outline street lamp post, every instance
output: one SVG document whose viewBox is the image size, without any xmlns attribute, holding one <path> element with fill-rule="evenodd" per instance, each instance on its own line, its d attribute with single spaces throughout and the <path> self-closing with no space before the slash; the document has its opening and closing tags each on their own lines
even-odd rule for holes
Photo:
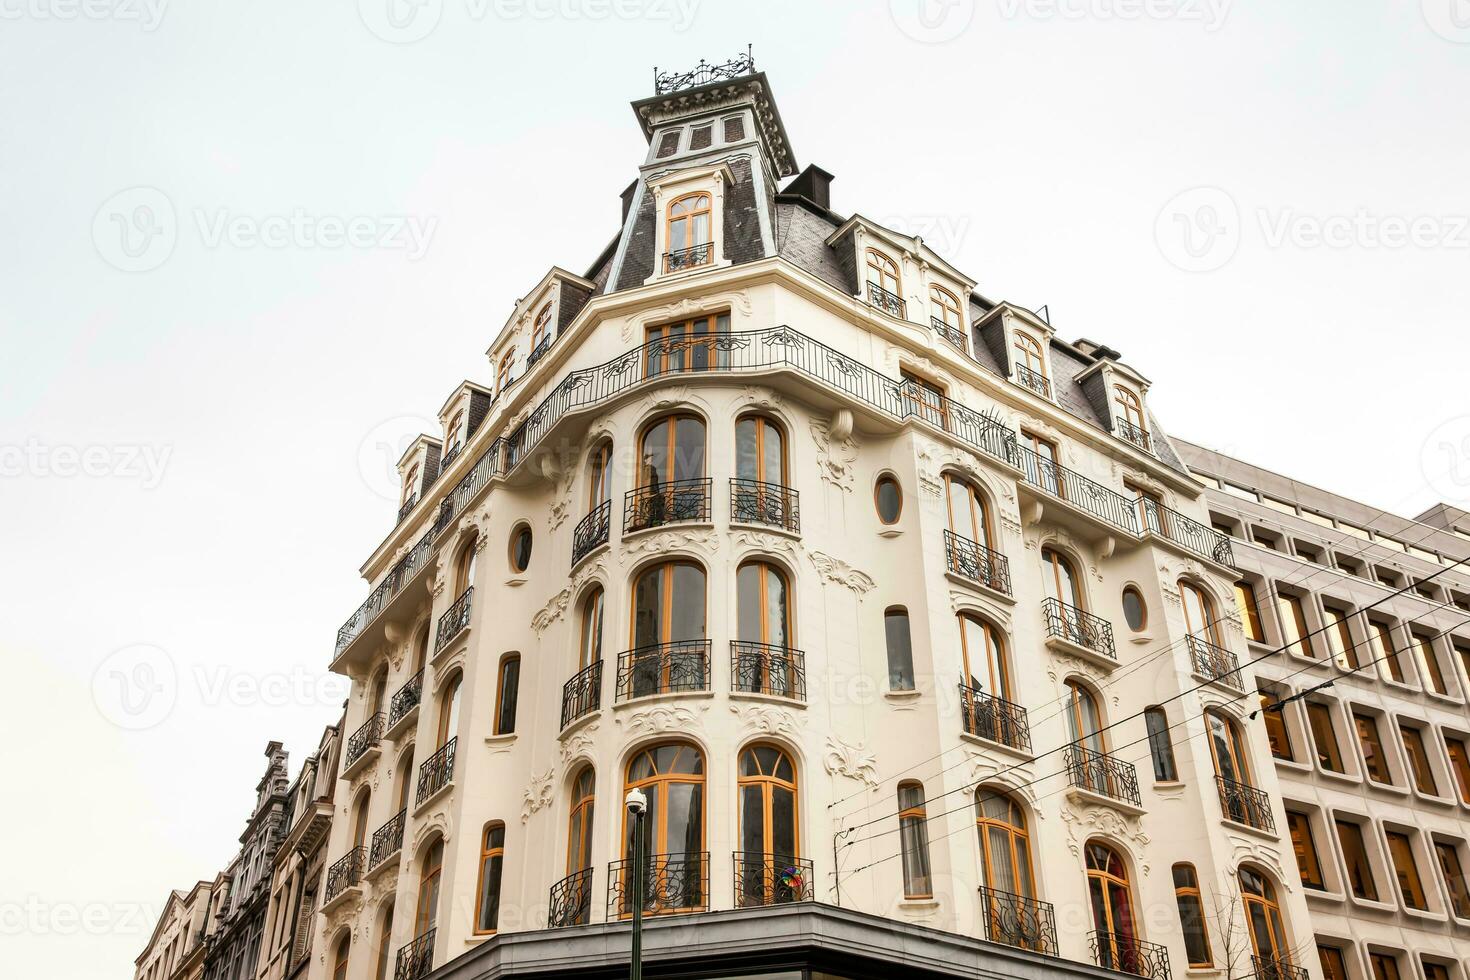
<svg viewBox="0 0 1470 980">
<path fill-rule="evenodd" d="M 641 935 L 644 898 L 643 892 L 644 884 L 643 861 L 644 857 L 643 834 L 644 817 L 647 803 L 645 793 L 635 788 L 627 794 L 626 805 L 633 822 L 633 854 L 632 869 L 633 881 L 632 894 L 633 908 L 632 919 L 630 980 L 642 980 Z"/>
</svg>

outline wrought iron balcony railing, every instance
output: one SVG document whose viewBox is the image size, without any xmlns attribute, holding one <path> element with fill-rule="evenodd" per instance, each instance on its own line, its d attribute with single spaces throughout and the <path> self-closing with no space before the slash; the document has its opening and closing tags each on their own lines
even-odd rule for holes
<svg viewBox="0 0 1470 980">
<path fill-rule="evenodd" d="M 433 947 L 437 929 L 430 929 L 400 949 L 397 954 L 394 973 L 394 980 L 420 980 L 432 971 Z"/>
<path fill-rule="evenodd" d="M 446 612 L 439 619 L 436 630 L 435 652 L 440 651 L 465 629 L 468 628 L 474 588 L 470 586 L 460 595 Z"/>
<path fill-rule="evenodd" d="M 1144 451 L 1152 454 L 1151 440 L 1148 432 L 1141 427 L 1124 419 L 1114 419 L 1115 434 L 1125 441 Z"/>
<path fill-rule="evenodd" d="M 397 518 L 397 522 L 400 523 L 410 514 L 419 500 L 419 496 L 418 492 L 413 492 L 409 496 L 401 505 L 398 511 Z"/>
<path fill-rule="evenodd" d="M 563 685 L 561 707 L 561 727 L 564 728 L 572 722 L 601 708 L 603 661 L 597 660 L 576 674 Z"/>
<path fill-rule="evenodd" d="M 414 676 L 404 683 L 391 699 L 388 721 L 388 727 L 391 728 L 408 715 L 420 703 L 424 676 L 424 672 L 421 668 Z"/>
<path fill-rule="evenodd" d="M 716 64 L 708 64 L 702 59 L 694 70 L 683 73 L 660 73 L 655 69 L 655 93 L 661 95 L 697 87 L 717 81 L 727 81 L 744 75 L 753 74 L 755 69 L 752 53 L 748 52 L 743 55 L 739 55 L 727 62 Z"/>
<path fill-rule="evenodd" d="M 946 529 L 944 536 L 947 569 L 952 573 L 978 582 L 1005 595 L 1011 595 L 1012 591 L 1008 560 L 1003 554 Z"/>
<path fill-rule="evenodd" d="M 754 852 L 735 851 L 733 855 L 734 891 L 736 908 L 776 905 L 813 900 L 813 863 L 809 860 L 788 855 Z"/>
<path fill-rule="evenodd" d="M 1099 966 L 1151 980 L 1170 980 L 1171 974 L 1167 947 L 1143 941 L 1127 935 L 1103 932 L 1094 932 L 1089 935 L 1089 942 L 1095 961 Z"/>
<path fill-rule="evenodd" d="M 961 351 L 967 353 L 968 349 L 963 332 L 958 328 L 949 324 L 937 317 L 931 316 L 931 326 L 941 337 Z"/>
<path fill-rule="evenodd" d="M 427 562 L 433 552 L 432 534 L 425 534 L 388 572 L 364 602 L 338 631 L 333 656 L 340 654 L 382 611 L 388 603 Z"/>
<path fill-rule="evenodd" d="M 732 478 L 730 482 L 731 498 L 731 522 L 749 523 L 781 528 L 792 533 L 800 533 L 799 495 L 796 490 L 777 484 L 741 478 Z"/>
<path fill-rule="evenodd" d="M 962 682 L 959 686 L 963 730 L 968 734 L 995 742 L 1023 752 L 1031 752 L 1028 715 L 1025 708 L 1002 698 L 987 694 Z"/>
<path fill-rule="evenodd" d="M 401 851 L 407 811 L 405 807 L 373 833 L 367 868 L 374 869 L 393 856 Z"/>
<path fill-rule="evenodd" d="M 650 695 L 709 690 L 711 640 L 701 639 L 649 645 L 623 652 L 619 656 L 615 700 L 620 701 Z"/>
<path fill-rule="evenodd" d="M 1252 955 L 1253 972 L 1256 980 L 1309 980 L 1309 973 L 1305 967 L 1300 966 L 1285 958 L 1279 957 L 1262 957 L 1258 955 Z"/>
<path fill-rule="evenodd" d="M 587 924 L 590 920 L 590 909 L 592 893 L 592 870 L 590 867 L 572 873 L 552 886 L 549 893 L 548 928 Z"/>
<path fill-rule="evenodd" d="M 1065 640 L 1113 660 L 1117 659 L 1115 643 L 1111 624 L 1106 620 L 1048 596 L 1041 604 L 1048 635 Z"/>
<path fill-rule="evenodd" d="M 1194 673 L 1213 681 L 1218 681 L 1238 690 L 1243 690 L 1243 681 L 1239 669 L 1238 658 L 1233 652 L 1223 648 L 1195 634 L 1187 634 L 1186 641 Z"/>
<path fill-rule="evenodd" d="M 1137 500 L 1144 532 L 1157 535 L 1175 543 L 1195 554 L 1229 567 L 1235 567 L 1231 542 L 1229 537 L 1151 499 L 1145 497 Z"/>
<path fill-rule="evenodd" d="M 553 339 L 549 331 L 532 349 L 527 356 L 526 367 L 527 372 L 542 358 L 552 345 Z"/>
<path fill-rule="evenodd" d="M 734 640 L 730 642 L 732 689 L 737 692 L 772 695 L 806 701 L 806 686 L 804 652 L 798 649 L 751 641 Z"/>
<path fill-rule="evenodd" d="M 361 878 L 366 858 L 366 848 L 359 846 L 351 850 L 329 868 L 327 874 L 324 902 L 329 902 L 341 895 L 346 889 L 357 884 Z"/>
<path fill-rule="evenodd" d="M 1133 764 L 1105 753 L 1095 751 L 1075 742 L 1066 747 L 1064 758 L 1071 786 L 1089 791 L 1141 807 L 1136 768 Z"/>
<path fill-rule="evenodd" d="M 1036 394 L 1048 399 L 1052 398 L 1050 381 L 1046 376 L 1024 365 L 1014 364 L 1014 377 L 1018 384 Z"/>
<path fill-rule="evenodd" d="M 1133 500 L 1095 482 L 1039 454 L 1028 447 L 1017 446 L 1024 482 L 1040 489 L 1049 495 L 1068 502 L 1104 522 L 1125 531 L 1135 538 L 1139 536 L 1138 516 Z"/>
<path fill-rule="evenodd" d="M 457 737 L 449 740 L 432 756 L 420 765 L 418 783 L 416 793 L 416 803 L 422 803 L 446 786 L 452 781 L 457 741 Z"/>
<path fill-rule="evenodd" d="M 643 887 L 643 907 L 645 914 L 669 914 L 707 910 L 709 887 L 709 852 L 680 852 L 647 855 L 644 862 Z M 608 875 L 608 919 L 631 916 L 633 908 L 633 869 L 630 860 L 611 862 Z"/>
<path fill-rule="evenodd" d="M 871 305 L 898 319 L 906 319 L 906 303 L 903 298 L 869 280 L 866 284 L 868 298 Z"/>
<path fill-rule="evenodd" d="M 979 890 L 981 912 L 987 940 L 1051 956 L 1059 955 L 1053 904 L 983 886 Z"/>
<path fill-rule="evenodd" d="M 574 530 L 571 561 L 573 567 L 599 547 L 608 543 L 610 531 L 611 500 L 605 500 L 599 504 L 580 521 Z"/>
<path fill-rule="evenodd" d="M 711 478 L 669 481 L 660 485 L 639 488 L 625 493 L 624 516 L 624 534 L 673 523 L 710 521 L 711 517 Z"/>
<path fill-rule="evenodd" d="M 463 449 L 463 444 L 457 442 L 446 449 L 441 455 L 439 468 L 441 472 L 448 470 L 461 453 Z"/>
<path fill-rule="evenodd" d="M 1240 824 L 1270 833 L 1275 833 L 1276 828 L 1270 800 L 1266 793 L 1256 788 L 1223 776 L 1216 776 L 1222 812 L 1226 818 Z"/>
<path fill-rule="evenodd" d="M 386 726 L 386 715 L 381 711 L 371 716 L 348 740 L 345 753 L 344 766 L 350 766 L 363 756 L 366 751 L 379 743 Z"/>
<path fill-rule="evenodd" d="M 664 272 L 668 274 L 708 265 L 712 261 L 713 247 L 712 243 L 703 243 L 680 250 L 665 253 L 663 257 Z"/>
</svg>

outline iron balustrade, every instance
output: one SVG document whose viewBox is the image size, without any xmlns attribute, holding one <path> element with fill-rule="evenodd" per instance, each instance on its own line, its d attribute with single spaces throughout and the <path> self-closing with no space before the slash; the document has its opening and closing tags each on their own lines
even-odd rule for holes
<svg viewBox="0 0 1470 980">
<path fill-rule="evenodd" d="M 711 501 L 712 479 L 704 478 L 673 481 L 628 491 L 625 495 L 624 512 L 624 534 L 674 523 L 710 521 L 711 517 Z"/>
<path fill-rule="evenodd" d="M 573 537 L 571 561 L 573 567 L 598 548 L 608 543 L 610 534 L 611 500 L 605 500 L 599 504 L 579 522 L 574 531 Z"/>
<path fill-rule="evenodd" d="M 530 352 L 527 357 L 526 368 L 528 372 L 544 355 L 552 345 L 553 337 L 549 333 L 541 339 Z"/>
<path fill-rule="evenodd" d="M 1051 399 L 1051 387 L 1049 379 L 1044 375 L 1024 365 L 1016 364 L 1014 368 L 1014 379 L 1023 387 L 1044 398 Z"/>
<path fill-rule="evenodd" d="M 376 712 L 348 739 L 345 755 L 344 766 L 350 766 L 364 755 L 366 751 L 379 743 L 386 726 L 386 715 L 382 712 Z"/>
<path fill-rule="evenodd" d="M 616 696 L 617 702 L 648 695 L 709 690 L 711 640 L 703 639 L 648 645 L 623 652 L 619 656 Z"/>
<path fill-rule="evenodd" d="M 684 73 L 660 73 L 655 69 L 655 94 L 661 95 L 696 87 L 718 81 L 726 81 L 756 72 L 752 54 L 749 50 L 745 55 L 739 55 L 727 62 L 716 64 L 708 64 L 702 58 L 696 68 Z"/>
<path fill-rule="evenodd" d="M 1136 769 L 1135 765 L 1106 753 L 1095 751 L 1075 742 L 1066 747 L 1064 758 L 1071 786 L 1099 794 L 1137 806 L 1141 805 Z"/>
<path fill-rule="evenodd" d="M 806 686 L 804 652 L 798 649 L 752 641 L 732 640 L 730 644 L 732 688 L 736 692 L 762 694 L 806 701 Z"/>
<path fill-rule="evenodd" d="M 1140 536 L 1137 512 L 1133 500 L 1041 455 L 1028 447 L 1018 446 L 1017 450 L 1024 482 L 1036 487 L 1048 494 L 1080 508 L 1095 517 L 1136 537 Z"/>
<path fill-rule="evenodd" d="M 1041 604 L 1048 635 L 1065 640 L 1113 660 L 1117 659 L 1114 637 L 1110 622 L 1090 613 L 1048 596 Z"/>
<path fill-rule="evenodd" d="M 939 318 L 931 316 L 931 326 L 941 337 L 964 353 L 968 353 L 965 337 L 962 331 Z"/>
<path fill-rule="evenodd" d="M 1229 567 L 1235 567 L 1231 542 L 1229 537 L 1147 497 L 1141 497 L 1137 501 L 1145 533 L 1157 535 L 1173 542 L 1193 553 Z"/>
<path fill-rule="evenodd" d="M 442 747 L 420 765 L 418 783 L 416 793 L 416 804 L 420 804 L 448 785 L 452 781 L 457 741 L 457 736 L 446 742 Z"/>
<path fill-rule="evenodd" d="M 946 529 L 944 536 L 947 569 L 954 574 L 973 580 L 1006 595 L 1013 594 L 1007 558 L 998 552 Z"/>
<path fill-rule="evenodd" d="M 732 478 L 730 482 L 731 502 L 731 521 L 777 527 L 793 533 L 800 533 L 799 495 L 797 491 L 783 485 L 742 478 Z"/>
<path fill-rule="evenodd" d="M 553 928 L 587 924 L 590 920 L 590 911 L 592 892 L 592 870 L 590 867 L 572 873 L 553 885 L 549 891 L 548 927 Z"/>
<path fill-rule="evenodd" d="M 1243 690 L 1243 682 L 1236 654 L 1212 642 L 1194 634 L 1187 634 L 1186 641 L 1194 672 L 1201 676 L 1213 681 L 1218 681 L 1238 690 Z"/>
<path fill-rule="evenodd" d="M 788 855 L 756 852 L 737 851 L 732 853 L 735 903 L 737 908 L 766 906 L 808 901 L 813 900 L 813 864 L 811 860 Z"/>
<path fill-rule="evenodd" d="M 1270 833 L 1275 833 L 1276 828 L 1270 800 L 1266 793 L 1254 787 L 1217 774 L 1216 778 L 1222 812 L 1228 820 Z"/>
<path fill-rule="evenodd" d="M 401 504 L 397 516 L 397 522 L 400 523 L 412 512 L 419 499 L 419 494 L 414 492 Z"/>
<path fill-rule="evenodd" d="M 407 809 L 405 807 L 373 833 L 371 844 L 368 868 L 376 868 L 389 858 L 401 851 Z"/>
<path fill-rule="evenodd" d="M 1114 419 L 1115 433 L 1123 440 L 1146 452 L 1152 453 L 1151 439 L 1148 432 L 1143 428 L 1124 419 Z"/>
<path fill-rule="evenodd" d="M 866 282 L 868 299 L 871 305 L 898 319 L 906 319 L 906 302 L 903 298 L 873 282 Z"/>
<path fill-rule="evenodd" d="M 1309 973 L 1306 968 L 1298 965 L 1283 957 L 1263 957 L 1252 954 L 1253 971 L 1256 980 L 1309 980 Z"/>
<path fill-rule="evenodd" d="M 1099 966 L 1151 980 L 1170 980 L 1171 974 L 1168 950 L 1162 945 L 1146 942 L 1129 935 L 1098 931 L 1089 934 L 1089 942 L 1095 961 Z"/>
<path fill-rule="evenodd" d="M 712 243 L 702 243 L 680 250 L 664 253 L 663 262 L 665 275 L 703 266 L 709 264 L 712 259 Z"/>
<path fill-rule="evenodd" d="M 397 954 L 394 973 L 394 980 L 420 980 L 432 971 L 433 947 L 437 929 L 431 928 L 400 949 Z"/>
<path fill-rule="evenodd" d="M 329 868 L 327 874 L 324 902 L 329 902 L 342 894 L 347 888 L 357 885 L 361 878 L 366 857 L 366 848 L 359 846 L 351 850 Z"/>
<path fill-rule="evenodd" d="M 709 852 L 679 852 L 647 855 L 644 860 L 643 909 L 645 914 L 668 914 L 706 910 L 708 906 Z M 633 870 L 630 860 L 610 862 L 608 876 L 608 919 L 632 916 Z"/>
<path fill-rule="evenodd" d="M 439 467 L 441 472 L 447 471 L 459 456 L 463 449 L 463 443 L 456 443 L 445 450 L 440 459 L 440 463 Z"/>
<path fill-rule="evenodd" d="M 573 676 L 563 687 L 561 706 L 561 727 L 564 728 L 572 722 L 601 708 L 601 700 L 603 661 L 599 659 Z"/>
<path fill-rule="evenodd" d="M 383 579 L 364 602 L 338 631 L 334 653 L 334 657 L 342 652 L 382 611 L 391 599 L 399 593 L 421 568 L 425 567 L 433 552 L 432 535 L 426 534 L 385 575 Z"/>
<path fill-rule="evenodd" d="M 424 673 L 422 667 L 414 676 L 404 683 L 391 699 L 388 722 L 389 729 L 409 714 L 421 702 Z"/>
<path fill-rule="evenodd" d="M 1023 752 L 1031 752 L 1028 715 L 1025 708 L 1000 697 L 990 695 L 962 682 L 959 686 L 963 730 L 968 734 L 995 742 Z"/>
<path fill-rule="evenodd" d="M 472 605 L 472 598 L 474 589 L 471 585 L 460 595 L 446 612 L 439 619 L 436 630 L 435 653 L 439 652 L 461 632 L 468 627 Z"/>
<path fill-rule="evenodd" d="M 1051 956 L 1059 956 L 1054 909 L 1052 903 L 983 886 L 979 888 L 981 912 L 986 940 Z"/>
</svg>

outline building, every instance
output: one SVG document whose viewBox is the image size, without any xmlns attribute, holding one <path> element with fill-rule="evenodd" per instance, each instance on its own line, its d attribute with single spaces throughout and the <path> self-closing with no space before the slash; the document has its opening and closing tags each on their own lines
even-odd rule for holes
<svg viewBox="0 0 1470 980">
<path fill-rule="evenodd" d="M 1286 654 L 1265 657 L 1255 668 L 1263 703 L 1282 706 L 1263 712 L 1313 935 L 1326 980 L 1446 980 L 1463 977 L 1470 946 L 1470 897 L 1464 871 L 1470 867 L 1470 711 L 1470 569 L 1461 563 L 1470 553 L 1470 514 L 1441 505 L 1410 521 L 1200 447 L 1177 443 L 1188 466 L 1206 482 L 1212 525 L 1230 536 L 1241 575 L 1237 590 L 1249 649 L 1258 657 L 1286 645 Z"/>
<path fill-rule="evenodd" d="M 215 883 L 201 880 L 187 891 L 177 890 L 171 892 L 147 945 L 135 961 L 135 980 L 197 980 L 202 974 L 205 939 L 212 927 L 212 897 Z"/>
<path fill-rule="evenodd" d="M 506 285 L 523 296 L 489 346 L 486 378 L 451 390 L 439 422 L 406 450 L 397 519 L 364 565 L 370 595 L 339 630 L 330 667 L 353 680 L 311 975 L 336 979 L 626 976 L 632 877 L 627 792 L 647 794 L 646 952 L 659 977 L 1091 976 L 1317 978 L 1311 908 L 1296 875 L 1278 781 L 1235 607 L 1235 542 L 1211 525 L 1207 495 L 1148 406 L 1151 381 L 1105 344 L 1061 339 L 1043 315 L 979 293 L 976 280 L 919 239 L 831 207 L 831 173 L 798 164 L 768 79 L 747 57 L 658 81 L 632 108 L 648 143 L 610 245 L 580 274 L 553 265 L 537 284 Z"/>
</svg>

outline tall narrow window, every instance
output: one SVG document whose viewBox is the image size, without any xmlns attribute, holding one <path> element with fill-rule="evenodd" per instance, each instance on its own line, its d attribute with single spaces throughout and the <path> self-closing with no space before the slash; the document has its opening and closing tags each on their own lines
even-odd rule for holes
<svg viewBox="0 0 1470 980">
<path fill-rule="evenodd" d="M 501 659 L 498 673 L 494 734 L 501 735 L 515 733 L 520 666 L 521 662 L 519 655 L 509 655 Z"/>
<path fill-rule="evenodd" d="M 983 882 L 986 887 L 997 891 L 1029 898 L 1035 894 L 1026 818 L 1020 806 L 1010 796 L 982 787 L 976 793 L 976 817 L 982 857 Z"/>
<path fill-rule="evenodd" d="M 1453 644 L 1455 652 L 1463 668 L 1467 681 L 1470 681 L 1470 647 L 1457 642 Z M 1458 608 L 1465 608 L 1464 606 L 1457 604 Z"/>
<path fill-rule="evenodd" d="M 612 442 L 603 441 L 594 449 L 588 461 L 588 512 L 611 499 Z"/>
<path fill-rule="evenodd" d="M 1419 730 L 1405 725 L 1401 722 L 1399 726 L 1402 743 L 1408 758 L 1415 785 L 1420 792 L 1430 795 L 1438 795 L 1437 782 L 1432 769 L 1422 734 Z"/>
<path fill-rule="evenodd" d="M 1344 772 L 1341 754 L 1329 705 L 1317 702 L 1308 702 L 1306 707 L 1309 725 L 1319 764 L 1324 770 L 1339 773 Z"/>
<path fill-rule="evenodd" d="M 1190 582 L 1181 580 L 1178 584 L 1181 596 L 1187 632 L 1217 647 L 1221 645 L 1213 602 L 1201 588 Z"/>
<path fill-rule="evenodd" d="M 889 687 L 891 691 L 910 691 L 915 689 L 915 679 L 909 618 L 906 608 L 896 607 L 887 610 L 884 615 Z"/>
<path fill-rule="evenodd" d="M 427 850 L 423 859 L 418 890 L 415 920 L 415 938 L 422 937 L 436 926 L 444 850 L 443 839 L 439 837 Z"/>
<path fill-rule="evenodd" d="M 582 610 L 579 649 L 579 670 L 589 667 L 602 659 L 602 644 L 604 605 L 604 591 L 600 586 L 593 588 L 583 603 Z"/>
<path fill-rule="evenodd" d="M 1446 735 L 1444 739 L 1451 766 L 1462 802 L 1470 805 L 1470 750 L 1464 740 Z"/>
<path fill-rule="evenodd" d="M 1088 889 L 1094 929 L 1096 933 L 1098 963 L 1101 967 L 1142 974 L 1138 960 L 1138 940 L 1127 871 L 1120 856 L 1109 846 L 1097 841 L 1089 841 L 1085 847 Z"/>
<path fill-rule="evenodd" d="M 1157 706 L 1147 708 L 1144 714 L 1148 739 L 1150 756 L 1156 781 L 1163 782 L 1173 782 L 1178 780 L 1178 772 L 1173 751 L 1168 722 L 1164 710 Z"/>
<path fill-rule="evenodd" d="M 1027 477 L 1049 493 L 1064 499 L 1067 499 L 1067 487 L 1062 475 L 1058 451 L 1055 443 L 1022 429 L 1020 443 L 1031 451 L 1029 458 L 1023 458 L 1023 466 L 1027 473 Z"/>
<path fill-rule="evenodd" d="M 1376 884 L 1361 828 L 1358 824 L 1338 818 L 1335 823 L 1344 861 L 1349 886 L 1354 896 L 1361 900 L 1378 901 Z"/>
<path fill-rule="evenodd" d="M 740 418 L 736 424 L 736 475 L 732 487 L 732 517 L 737 520 L 790 528 L 792 515 L 786 487 L 789 483 L 784 436 L 780 427 L 764 416 L 751 415 Z"/>
<path fill-rule="evenodd" d="M 1189 965 L 1192 969 L 1212 966 L 1212 959 L 1204 910 L 1197 874 L 1193 864 L 1174 864 L 1172 871 L 1176 902 L 1184 936 Z"/>
<path fill-rule="evenodd" d="M 1260 709 L 1267 735 L 1269 747 L 1274 758 L 1294 762 L 1294 750 L 1285 717 L 1285 706 L 1277 704 L 1276 699 L 1267 691 L 1259 691 Z"/>
<path fill-rule="evenodd" d="M 382 916 L 382 922 L 379 932 L 375 956 L 376 960 L 375 973 L 375 980 L 386 980 L 393 968 L 393 958 L 392 935 L 395 906 L 394 900 L 390 899 Z"/>
<path fill-rule="evenodd" d="M 531 350 L 534 355 L 542 349 L 543 342 L 549 342 L 551 338 L 550 331 L 552 307 L 550 303 L 543 305 L 537 314 L 533 326 L 533 332 Z"/>
<path fill-rule="evenodd" d="M 1368 620 L 1369 645 L 1373 661 L 1378 664 L 1381 672 L 1394 681 L 1401 683 L 1406 683 L 1406 676 L 1399 656 L 1399 652 L 1394 643 L 1391 629 L 1387 624 L 1374 620 Z"/>
<path fill-rule="evenodd" d="M 983 691 L 1006 700 L 1013 700 L 1013 694 L 1010 685 L 1000 632 L 987 621 L 968 613 L 960 613 L 957 620 L 960 628 L 962 660 L 967 685 L 973 690 Z"/>
<path fill-rule="evenodd" d="M 896 298 L 901 297 L 901 288 L 898 267 L 892 259 L 875 249 L 869 248 L 866 252 L 866 269 L 869 283 Z"/>
<path fill-rule="evenodd" d="M 466 542 L 459 552 L 455 568 L 456 587 L 455 592 L 456 597 L 462 596 L 464 592 L 474 584 L 477 561 L 479 539 L 477 534 Z"/>
<path fill-rule="evenodd" d="M 924 790 L 921 784 L 916 782 L 900 783 L 898 790 L 899 821 L 905 897 L 910 899 L 931 897 L 932 893 Z"/>
<path fill-rule="evenodd" d="M 948 523 L 949 530 L 958 536 L 988 548 L 992 544 L 991 525 L 988 507 L 984 497 L 974 485 L 947 471 L 943 477 L 944 481 Z"/>
<path fill-rule="evenodd" d="M 1455 845 L 1448 841 L 1436 840 L 1434 846 L 1437 860 L 1454 915 L 1463 919 L 1470 919 L 1470 889 Z"/>
<path fill-rule="evenodd" d="M 1349 980 L 1345 959 L 1341 949 L 1333 946 L 1318 944 L 1317 950 L 1324 980 Z"/>
<path fill-rule="evenodd" d="M 671 272 L 707 264 L 712 260 L 711 237 L 712 208 L 710 195 L 705 193 L 686 194 L 672 202 L 668 209 L 667 232 L 667 251 L 664 272 Z"/>
<path fill-rule="evenodd" d="M 700 909 L 708 902 L 704 892 L 705 872 L 704 758 L 697 748 L 686 743 L 672 742 L 649 747 L 639 752 L 628 764 L 624 793 L 636 788 L 645 794 L 647 801 L 644 821 L 648 884 L 644 891 L 647 911 L 657 914 Z M 631 882 L 626 879 L 633 862 L 633 824 L 624 812 L 625 863 L 622 895 L 632 896 Z M 631 916 L 626 897 L 619 912 Z"/>
<path fill-rule="evenodd" d="M 955 296 L 947 290 L 937 285 L 931 285 L 930 292 L 931 317 L 934 324 L 948 340 L 965 349 L 964 337 L 959 303 Z"/>
<path fill-rule="evenodd" d="M 475 933 L 482 934 L 497 931 L 504 857 L 505 830 L 504 825 L 497 822 L 486 826 L 483 830 L 476 904 Z"/>
<path fill-rule="evenodd" d="M 418 488 L 419 469 L 418 464 L 413 464 L 404 479 L 400 503 L 401 507 L 407 505 L 410 499 L 414 497 Z"/>
<path fill-rule="evenodd" d="M 640 442 L 639 486 L 653 490 L 668 490 L 671 484 L 701 479 L 705 472 L 705 427 L 703 421 L 695 416 L 683 415 L 663 418 L 646 429 Z"/>
<path fill-rule="evenodd" d="M 1294 595 L 1278 593 L 1277 600 L 1278 615 L 1284 639 L 1289 652 L 1304 657 L 1315 659 L 1316 655 L 1312 645 L 1302 600 Z"/>
<path fill-rule="evenodd" d="M 1234 587 L 1236 600 L 1244 632 L 1248 640 L 1261 643 L 1266 641 L 1255 590 L 1251 583 L 1243 580 L 1236 582 Z"/>
<path fill-rule="evenodd" d="M 461 673 L 456 672 L 449 682 L 445 692 L 440 699 L 440 711 L 436 747 L 441 748 L 457 733 L 461 683 L 463 678 Z"/>
<path fill-rule="evenodd" d="M 906 412 L 941 428 L 948 430 L 948 404 L 944 389 L 937 384 L 905 369 L 900 369 L 900 375 L 904 382 L 901 390 L 906 406 Z"/>
<path fill-rule="evenodd" d="M 793 697 L 798 693 L 787 579 L 781 570 L 768 562 L 754 561 L 742 564 L 737 572 L 738 639 L 734 645 L 734 684 L 737 691 Z"/>
<path fill-rule="evenodd" d="M 498 394 L 502 394 L 510 387 L 514 380 L 512 373 L 515 354 L 515 349 L 511 348 L 502 357 L 497 367 L 496 377 Z"/>
<path fill-rule="evenodd" d="M 1246 916 L 1246 923 L 1256 957 L 1271 964 L 1289 964 L 1291 960 L 1291 943 L 1285 930 L 1274 886 L 1265 875 L 1248 866 L 1242 866 L 1238 873 Z"/>
<path fill-rule="evenodd" d="M 1338 666 L 1347 670 L 1357 670 L 1360 664 L 1348 622 L 1348 615 L 1345 611 L 1329 606 L 1324 606 L 1325 634 L 1331 654 Z"/>
<path fill-rule="evenodd" d="M 1120 385 L 1114 385 L 1113 406 L 1125 439 L 1143 447 L 1147 448 L 1147 434 L 1140 400 L 1134 392 Z"/>
<path fill-rule="evenodd" d="M 1394 868 L 1402 898 L 1406 905 L 1417 910 L 1427 910 L 1427 904 L 1421 878 L 1413 852 L 1412 842 L 1408 834 L 1402 831 L 1385 831 L 1385 839 Z"/>
<path fill-rule="evenodd" d="M 1414 634 L 1413 639 L 1421 667 L 1432 691 L 1441 695 L 1448 695 L 1448 688 L 1431 637 L 1420 634 Z"/>
<path fill-rule="evenodd" d="M 739 840 L 742 853 L 736 860 L 738 880 L 737 901 L 741 906 L 772 904 L 804 898 L 804 888 L 781 884 L 782 870 L 794 865 L 800 855 L 798 825 L 796 772 L 789 755 L 774 746 L 760 745 L 747 748 L 740 753 L 738 784 Z"/>
<path fill-rule="evenodd" d="M 1370 779 L 1377 783 L 1392 785 L 1392 779 L 1376 721 L 1373 717 L 1354 712 L 1354 721 L 1360 744 L 1366 772 Z"/>
<path fill-rule="evenodd" d="M 1287 811 L 1287 823 L 1302 883 L 1306 887 L 1318 890 L 1325 889 L 1321 868 L 1309 817 L 1302 813 Z"/>
<path fill-rule="evenodd" d="M 595 771 L 589 766 L 584 766 L 573 782 L 572 804 L 569 819 L 567 865 L 567 873 L 571 874 L 591 867 L 593 818 L 595 798 Z"/>
<path fill-rule="evenodd" d="M 347 973 L 349 962 L 351 939 L 350 934 L 343 936 L 337 945 L 334 957 L 332 980 L 345 980 Z"/>
<path fill-rule="evenodd" d="M 634 583 L 632 692 L 634 696 L 672 691 L 706 689 L 708 671 L 706 643 L 706 580 L 704 570 L 692 562 L 667 562 L 644 569 Z"/>
<path fill-rule="evenodd" d="M 1378 952 L 1369 952 L 1369 959 L 1374 980 L 1401 980 L 1397 958 L 1390 954 Z"/>
<path fill-rule="evenodd" d="M 1018 382 L 1023 386 L 1044 397 L 1050 397 L 1050 387 L 1046 372 L 1042 346 L 1036 339 L 1027 334 L 1017 331 L 1013 335 L 1013 353 L 1015 358 L 1014 373 Z"/>
<path fill-rule="evenodd" d="M 1210 710 L 1205 713 L 1206 726 L 1209 733 L 1209 742 L 1217 775 L 1231 782 L 1247 786 L 1252 785 L 1248 763 L 1248 755 L 1241 730 L 1235 722 L 1216 711 Z"/>
</svg>

